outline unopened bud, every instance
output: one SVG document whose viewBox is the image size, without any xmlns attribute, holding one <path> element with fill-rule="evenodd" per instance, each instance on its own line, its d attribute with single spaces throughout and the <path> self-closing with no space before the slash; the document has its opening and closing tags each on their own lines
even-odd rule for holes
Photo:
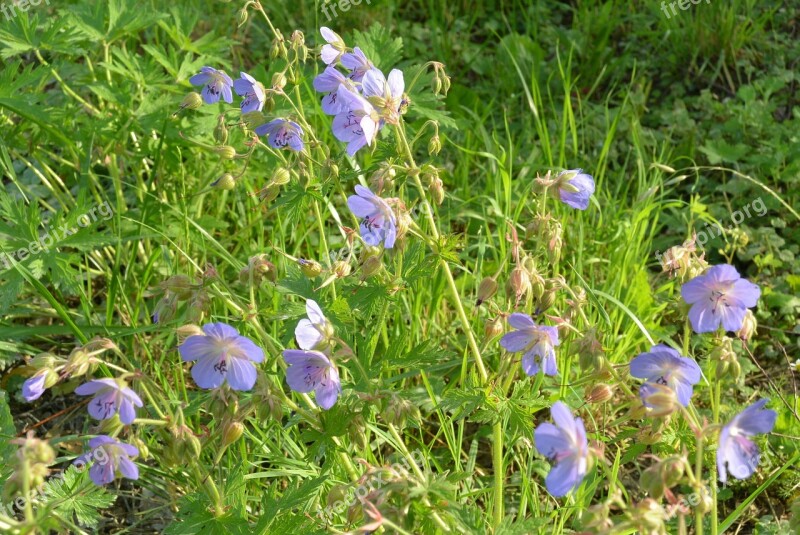
<svg viewBox="0 0 800 535">
<path fill-rule="evenodd" d="M 478 289 L 477 297 L 476 306 L 479 306 L 493 296 L 494 296 L 498 288 L 498 284 L 494 277 L 485 277 L 481 282 Z"/>
<path fill-rule="evenodd" d="M 484 327 L 484 341 L 489 341 L 502 334 L 503 334 L 504 330 L 503 323 L 500 317 L 488 319 Z"/>
<path fill-rule="evenodd" d="M 747 309 L 745 316 L 743 320 L 742 327 L 737 331 L 737 335 L 740 340 L 746 341 L 750 340 L 757 330 L 757 321 L 752 311 Z"/>
<path fill-rule="evenodd" d="M 601 403 L 605 402 L 609 400 L 613 397 L 613 390 L 609 385 L 601 383 L 594 386 L 586 395 L 585 400 L 589 403 Z"/>
<path fill-rule="evenodd" d="M 229 135 L 228 134 L 228 130 L 225 124 L 225 119 L 224 115 L 220 115 L 216 126 L 213 132 L 214 140 L 220 145 L 226 145 Z M 235 155 L 235 149 L 234 152 Z"/>
<path fill-rule="evenodd" d="M 244 427 L 242 423 L 237 421 L 232 421 L 227 424 L 224 429 L 223 434 L 222 443 L 222 447 L 226 447 L 234 443 L 241 437 L 244 432 Z"/>
<path fill-rule="evenodd" d="M 263 202 L 269 203 L 276 199 L 280 192 L 280 186 L 275 184 L 271 184 L 259 191 L 259 199 Z"/>
<path fill-rule="evenodd" d="M 238 16 L 238 26 L 240 27 L 244 25 L 247 21 L 249 17 L 249 14 L 246 6 L 239 11 Z"/>
<path fill-rule="evenodd" d="M 253 130 L 259 126 L 264 124 L 268 122 L 263 112 L 256 110 L 255 110 L 242 114 L 241 118 L 243 122 L 244 122 L 248 129 Z"/>
<path fill-rule="evenodd" d="M 523 267 L 519 265 L 513 269 L 509 277 L 508 286 L 509 290 L 514 294 L 517 302 L 518 302 L 531 292 L 531 281 L 528 272 Z"/>
<path fill-rule="evenodd" d="M 655 418 L 667 416 L 675 412 L 681 408 L 674 390 L 665 385 L 654 383 L 646 383 L 641 386 L 643 403 L 647 407 L 649 416 Z"/>
<path fill-rule="evenodd" d="M 317 262 L 313 260 L 309 260 L 299 259 L 298 261 L 300 268 L 301 272 L 308 278 L 314 278 L 321 274 L 323 269 L 321 265 Z"/>
<path fill-rule="evenodd" d="M 227 145 L 223 145 L 214 148 L 213 151 L 223 159 L 233 159 L 236 155 L 236 151 L 234 147 Z"/>
<path fill-rule="evenodd" d="M 361 271 L 363 275 L 363 278 L 367 278 L 379 272 L 382 267 L 382 261 L 380 256 L 369 256 L 361 265 Z"/>
<path fill-rule="evenodd" d="M 339 260 L 334 263 L 331 269 L 335 275 L 339 278 L 345 278 L 350 274 L 352 269 L 349 263 L 345 261 Z"/>
<path fill-rule="evenodd" d="M 434 177 L 431 181 L 431 184 L 429 189 L 432 198 L 437 205 L 441 205 L 443 202 L 445 194 L 442 180 L 438 177 Z"/>
<path fill-rule="evenodd" d="M 233 176 L 229 173 L 225 173 L 215 181 L 210 186 L 217 189 L 226 190 L 231 190 L 235 188 L 236 182 Z"/>
<path fill-rule="evenodd" d="M 441 150 L 442 146 L 440 138 L 439 138 L 438 134 L 433 136 L 430 140 L 428 145 L 428 149 L 429 155 L 438 155 Z"/>
<path fill-rule="evenodd" d="M 203 104 L 203 100 L 200 94 L 196 92 L 189 92 L 183 100 L 180 106 L 181 109 L 192 109 L 192 110 L 200 108 Z"/>
<path fill-rule="evenodd" d="M 273 75 L 272 80 L 272 86 L 276 89 L 282 89 L 286 86 L 288 82 L 287 78 L 283 72 L 278 72 Z"/>
<path fill-rule="evenodd" d="M 289 170 L 284 167 L 278 167 L 274 172 L 272 180 L 272 184 L 277 185 L 283 185 L 289 182 L 291 174 Z"/>
<path fill-rule="evenodd" d="M 181 340 L 185 339 L 191 336 L 205 336 L 205 332 L 197 325 L 192 324 L 188 324 L 177 328 L 176 333 Z"/>
</svg>

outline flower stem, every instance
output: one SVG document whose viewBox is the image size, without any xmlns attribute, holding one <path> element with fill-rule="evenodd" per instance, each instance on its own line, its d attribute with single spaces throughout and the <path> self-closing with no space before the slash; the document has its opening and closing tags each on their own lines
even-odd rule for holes
<svg viewBox="0 0 800 535">
<path fill-rule="evenodd" d="M 504 513 L 503 510 L 503 504 L 504 498 L 503 493 L 504 481 L 503 458 L 503 430 L 501 421 L 499 420 L 493 426 L 493 456 L 494 484 L 493 525 L 496 532 L 502 522 Z"/>
</svg>

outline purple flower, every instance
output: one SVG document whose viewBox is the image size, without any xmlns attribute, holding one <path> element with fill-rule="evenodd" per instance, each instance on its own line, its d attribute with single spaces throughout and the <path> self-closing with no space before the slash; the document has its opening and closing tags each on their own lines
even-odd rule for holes
<svg viewBox="0 0 800 535">
<path fill-rule="evenodd" d="M 372 144 L 383 123 L 375 108 L 362 96 L 350 90 L 343 84 L 339 88 L 337 92 L 337 98 L 344 111 L 336 115 L 332 123 L 333 133 L 338 140 L 348 143 L 347 152 L 351 157 L 363 147 Z"/>
<path fill-rule="evenodd" d="M 313 80 L 313 85 L 316 91 L 324 93 L 328 93 L 322 98 L 321 104 L 323 112 L 329 115 L 335 115 L 348 112 L 348 107 L 338 97 L 338 90 L 340 86 L 344 86 L 348 90 L 356 93 L 356 89 L 352 82 L 334 67 L 328 66 L 324 71 Z"/>
<path fill-rule="evenodd" d="M 561 201 L 573 208 L 581 210 L 587 209 L 589 203 L 589 199 L 595 190 L 595 184 L 592 177 L 589 174 L 583 173 L 581 169 L 562 171 L 556 178 L 556 182 L 558 186 L 558 190 Z"/>
<path fill-rule="evenodd" d="M 352 53 L 344 53 L 341 58 L 341 63 L 346 69 L 350 71 L 349 78 L 357 82 L 361 82 L 365 74 L 370 70 L 374 68 L 374 64 L 370 61 L 359 47 L 355 47 Z"/>
<path fill-rule="evenodd" d="M 135 446 L 120 442 L 106 435 L 101 435 L 90 439 L 89 444 L 91 451 L 75 460 L 73 464 L 84 466 L 87 461 L 94 461 L 89 471 L 90 477 L 96 485 L 102 486 L 114 481 L 118 473 L 123 477 L 134 480 L 138 480 L 139 474 L 138 466 L 129 458 L 138 456 L 139 451 Z"/>
<path fill-rule="evenodd" d="M 89 415 L 98 420 L 104 420 L 110 418 L 118 412 L 121 423 L 128 425 L 134 421 L 136 415 L 134 406 L 142 408 L 143 404 L 139 397 L 132 389 L 122 386 L 115 380 L 106 378 L 88 381 L 75 389 L 75 393 L 79 395 L 95 395 L 88 407 Z"/>
<path fill-rule="evenodd" d="M 328 44 L 324 45 L 321 50 L 321 58 L 326 65 L 330 65 L 336 62 L 342 55 L 345 49 L 345 44 L 341 37 L 327 27 L 321 27 L 320 30 L 321 35 Z"/>
<path fill-rule="evenodd" d="M 244 72 L 240 72 L 241 78 L 233 81 L 233 87 L 238 95 L 245 98 L 241 103 L 241 109 L 242 113 L 246 113 L 254 111 L 261 111 L 264 105 L 266 98 L 264 87 L 251 76 Z"/>
<path fill-rule="evenodd" d="M 276 149 L 281 149 L 288 146 L 291 150 L 298 152 L 302 151 L 304 147 L 303 138 L 303 130 L 297 123 L 284 119 L 276 119 L 268 123 L 260 126 L 255 129 L 256 134 L 261 136 L 268 135 L 268 141 L 269 145 Z"/>
<path fill-rule="evenodd" d="M 652 347 L 650 352 L 643 353 L 634 358 L 630 364 L 630 372 L 633 377 L 644 379 L 648 382 L 661 384 L 667 386 L 674 391 L 679 401 L 684 407 L 688 406 L 693 393 L 693 386 L 699 382 L 701 377 L 701 371 L 699 366 L 693 359 L 681 356 L 679 352 L 663 344 L 659 344 Z M 640 392 L 644 400 L 646 389 Z"/>
<path fill-rule="evenodd" d="M 300 393 L 316 392 L 316 401 L 323 409 L 328 410 L 335 404 L 341 391 L 341 385 L 338 372 L 328 356 L 322 352 L 310 350 L 285 350 L 282 355 L 289 366 L 286 373 L 287 382 L 291 389 Z"/>
<path fill-rule="evenodd" d="M 314 301 L 309 299 L 306 303 L 306 308 L 308 319 L 301 319 L 295 329 L 295 334 L 297 341 L 299 347 L 304 350 L 323 349 L 328 346 L 328 343 L 333 334 L 333 328 L 329 321 L 325 318 L 318 304 Z"/>
<path fill-rule="evenodd" d="M 362 81 L 362 90 L 364 98 L 368 99 L 377 109 L 380 114 L 388 119 L 390 123 L 396 122 L 403 101 L 404 81 L 402 70 L 392 69 L 387 79 L 379 69 L 373 68 L 366 72 Z"/>
<path fill-rule="evenodd" d="M 588 470 L 589 450 L 584 426 L 581 418 L 575 418 L 567 406 L 560 401 L 553 404 L 550 412 L 555 424 L 545 423 L 540 424 L 534 431 L 535 444 L 538 451 L 554 465 L 545 481 L 548 492 L 555 497 L 563 497 L 571 491 L 579 487 Z"/>
<path fill-rule="evenodd" d="M 741 328 L 748 308 L 755 307 L 760 296 L 760 287 L 742 278 L 733 266 L 725 264 L 713 266 L 702 275 L 698 276 L 681 286 L 681 293 L 685 302 L 692 305 L 688 315 L 694 331 L 698 333 L 712 332 L 718 329 L 721 323 L 725 331 L 737 331 Z"/>
<path fill-rule="evenodd" d="M 360 231 L 362 238 L 367 245 L 376 246 L 382 242 L 387 249 L 393 248 L 397 232 L 397 223 L 394 213 L 389 205 L 380 197 L 374 194 L 370 189 L 360 185 L 355 185 L 356 195 L 350 196 L 347 201 L 349 209 L 358 217 L 363 219 L 360 225 Z"/>
<path fill-rule="evenodd" d="M 204 101 L 208 104 L 213 104 L 219 102 L 220 96 L 228 103 L 232 103 L 233 98 L 231 89 L 233 85 L 231 78 L 223 71 L 212 68 L 213 67 L 204 66 L 199 74 L 192 76 L 188 81 L 193 85 L 204 85 L 201 93 Z"/>
<path fill-rule="evenodd" d="M 777 414 L 774 410 L 762 409 L 770 399 L 761 399 L 745 409 L 724 426 L 720 434 L 717 455 L 717 465 L 720 481 L 726 484 L 728 472 L 737 479 L 746 479 L 754 473 L 760 461 L 760 452 L 758 446 L 749 438 L 757 434 L 769 433 L 775 425 Z"/>
<path fill-rule="evenodd" d="M 199 387 L 206 389 L 212 389 L 221 386 L 226 380 L 233 390 L 251 390 L 256 381 L 257 373 L 253 362 L 259 363 L 264 360 L 264 351 L 248 338 L 240 335 L 236 329 L 224 323 L 211 323 L 203 326 L 204 335 L 189 336 L 179 348 L 183 361 L 198 361 L 192 368 L 192 376 Z"/>
<path fill-rule="evenodd" d="M 43 395 L 47 388 L 46 382 L 48 374 L 50 373 L 50 369 L 42 369 L 25 381 L 22 388 L 22 394 L 24 399 L 29 402 L 36 400 Z"/>
<path fill-rule="evenodd" d="M 500 341 L 501 346 L 511 353 L 523 352 L 522 361 L 522 367 L 527 375 L 532 376 L 538 373 L 541 366 L 545 375 L 556 376 L 558 372 L 554 348 L 559 345 L 558 332 L 556 327 L 537 325 L 530 316 L 520 313 L 512 313 L 508 319 L 508 323 L 517 330 L 505 334 Z"/>
</svg>

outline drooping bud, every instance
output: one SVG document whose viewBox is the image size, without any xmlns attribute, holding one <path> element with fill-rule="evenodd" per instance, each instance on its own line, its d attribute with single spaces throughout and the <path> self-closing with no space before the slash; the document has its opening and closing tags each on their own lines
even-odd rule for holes
<svg viewBox="0 0 800 535">
<path fill-rule="evenodd" d="M 260 190 L 258 194 L 260 201 L 265 202 L 271 202 L 276 199 L 280 192 L 280 186 L 274 184 L 270 184 L 261 190 Z"/>
<path fill-rule="evenodd" d="M 443 183 L 441 179 L 437 176 L 431 180 L 431 182 L 429 190 L 432 198 L 437 205 L 442 205 L 445 195 Z"/>
<path fill-rule="evenodd" d="M 613 389 L 609 385 L 602 383 L 596 385 L 586 394 L 585 399 L 588 403 L 603 403 L 609 400 L 613 397 Z"/>
<path fill-rule="evenodd" d="M 503 322 L 500 317 L 490 318 L 485 324 L 484 329 L 484 342 L 487 342 L 504 333 L 504 329 Z"/>
<path fill-rule="evenodd" d="M 275 171 L 272 178 L 272 184 L 280 186 L 285 184 L 289 182 L 291 174 L 289 170 L 284 167 L 278 167 Z"/>
<path fill-rule="evenodd" d="M 745 314 L 743 321 L 742 326 L 737 333 L 738 338 L 744 341 L 749 341 L 756 332 L 757 330 L 757 321 L 752 311 L 748 309 Z"/>
<path fill-rule="evenodd" d="M 226 424 L 223 431 L 222 442 L 222 447 L 224 448 L 236 442 L 244 433 L 244 426 L 241 422 L 235 421 L 231 421 Z"/>
<path fill-rule="evenodd" d="M 513 294 L 517 303 L 524 299 L 531 291 L 531 283 L 529 274 L 522 266 L 518 265 L 512 271 L 509 277 L 508 284 L 509 293 Z"/>
<path fill-rule="evenodd" d="M 352 269 L 351 265 L 348 262 L 341 260 L 334 262 L 331 269 L 338 279 L 345 278 L 351 273 Z"/>
<path fill-rule="evenodd" d="M 361 264 L 362 280 L 366 279 L 379 272 L 383 266 L 381 256 L 370 256 Z"/>
<path fill-rule="evenodd" d="M 313 260 L 298 259 L 298 263 L 300 267 L 301 272 L 308 278 L 314 278 L 321 274 L 323 270 L 322 266 L 317 262 Z"/>
<path fill-rule="evenodd" d="M 479 306 L 486 301 L 495 295 L 498 288 L 498 283 L 494 277 L 485 277 L 481 282 L 478 289 L 477 296 L 476 306 Z"/>
<path fill-rule="evenodd" d="M 218 189 L 225 190 L 233 190 L 236 184 L 236 181 L 233 176 L 229 173 L 225 173 L 212 183 L 211 187 Z"/>
<path fill-rule="evenodd" d="M 212 150 L 223 159 L 233 159 L 236 155 L 236 151 L 234 147 L 227 145 L 222 145 L 217 147 Z"/>
<path fill-rule="evenodd" d="M 191 296 L 195 286 L 192 284 L 191 280 L 187 275 L 179 274 L 170 277 L 164 281 L 158 284 L 161 289 L 175 294 L 179 300 L 186 300 Z"/>
<path fill-rule="evenodd" d="M 189 92 L 183 100 L 180 106 L 180 109 L 190 109 L 192 110 L 200 108 L 203 104 L 202 98 L 200 94 L 196 92 Z"/>
<path fill-rule="evenodd" d="M 433 156 L 434 155 L 438 155 L 441 150 L 442 144 L 440 138 L 438 134 L 435 134 L 430 140 L 428 144 L 428 151 L 429 155 Z"/>
<path fill-rule="evenodd" d="M 287 78 L 283 72 L 278 72 L 273 75 L 272 80 L 272 87 L 278 90 L 282 90 L 286 86 L 288 82 Z"/>
</svg>

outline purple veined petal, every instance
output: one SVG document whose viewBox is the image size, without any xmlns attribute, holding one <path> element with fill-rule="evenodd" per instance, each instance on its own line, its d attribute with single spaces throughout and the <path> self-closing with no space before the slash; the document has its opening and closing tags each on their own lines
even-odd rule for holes
<svg viewBox="0 0 800 535">
<path fill-rule="evenodd" d="M 556 425 L 563 430 L 571 440 L 575 440 L 577 436 L 577 428 L 575 420 L 571 411 L 563 402 L 557 401 L 551 406 L 551 416 Z"/>
<path fill-rule="evenodd" d="M 113 417 L 117 412 L 119 408 L 121 397 L 119 390 L 115 389 L 109 389 L 106 391 L 99 391 L 96 395 L 88 404 L 88 411 L 91 416 L 98 420 L 104 420 Z"/>
<path fill-rule="evenodd" d="M 374 96 L 383 97 L 385 96 L 386 79 L 383 73 L 378 68 L 372 68 L 364 74 L 362 81 L 362 89 L 365 97 L 370 97 Z"/>
<path fill-rule="evenodd" d="M 777 420 L 777 414 L 775 410 L 763 409 L 770 399 L 761 399 L 748 407 L 739 414 L 735 419 L 735 425 L 743 432 L 750 435 L 759 434 L 763 434 L 771 432 Z"/>
<path fill-rule="evenodd" d="M 214 104 L 218 102 L 220 98 L 221 92 L 212 88 L 212 84 L 208 84 L 203 87 L 201 94 L 204 101 L 208 104 Z"/>
<path fill-rule="evenodd" d="M 686 357 L 680 357 L 679 363 L 678 372 L 685 381 L 693 385 L 699 383 L 702 377 L 702 372 L 698 364 L 693 359 Z"/>
<path fill-rule="evenodd" d="M 500 340 L 500 345 L 509 352 L 519 352 L 524 350 L 533 340 L 533 335 L 527 331 L 513 331 L 505 334 Z"/>
<path fill-rule="evenodd" d="M 206 72 L 202 72 L 192 76 L 189 80 L 190 84 L 197 86 L 198 85 L 203 85 L 207 83 L 212 78 L 210 74 Z"/>
<path fill-rule="evenodd" d="M 127 455 L 130 457 L 135 457 L 139 455 L 139 449 L 134 446 L 129 444 L 118 442 L 116 445 Z"/>
<path fill-rule="evenodd" d="M 728 295 L 728 300 L 733 306 L 737 306 L 745 308 L 751 308 L 756 306 L 761 294 L 761 291 L 758 285 L 744 279 L 739 279 L 733 283 L 733 285 Z"/>
<path fill-rule="evenodd" d="M 178 348 L 180 354 L 183 361 L 186 362 L 211 358 L 219 355 L 219 348 L 214 338 L 208 336 L 194 335 L 187 338 Z"/>
<path fill-rule="evenodd" d="M 90 395 L 95 394 L 101 390 L 106 388 L 113 389 L 119 389 L 119 385 L 115 380 L 108 378 L 97 379 L 91 380 L 77 387 L 74 391 L 75 394 L 82 395 Z"/>
<path fill-rule="evenodd" d="M 321 59 L 326 65 L 330 65 L 336 61 L 340 57 L 340 52 L 331 45 L 327 44 L 322 47 L 321 52 Z"/>
<path fill-rule="evenodd" d="M 738 331 L 742 327 L 747 310 L 747 309 L 734 306 L 731 306 L 721 303 L 716 308 L 717 312 L 716 316 L 718 316 L 725 331 Z"/>
<path fill-rule="evenodd" d="M 357 183 L 354 187 L 356 194 L 364 198 L 369 200 L 373 200 L 378 199 L 378 196 L 376 195 L 368 188 Z"/>
<path fill-rule="evenodd" d="M 746 437 L 741 436 L 729 436 L 724 447 L 720 446 L 718 453 L 718 459 L 721 454 L 723 463 L 726 466 L 727 471 L 737 479 L 745 479 L 751 476 L 755 471 L 760 461 L 760 452 L 756 444 Z"/>
<path fill-rule="evenodd" d="M 340 36 L 329 28 L 324 26 L 320 27 L 320 32 L 324 40 L 328 43 L 336 43 L 342 41 Z"/>
<path fill-rule="evenodd" d="M 132 424 L 136 417 L 136 413 L 133 405 L 131 401 L 127 399 L 123 396 L 119 404 L 119 416 L 120 420 L 123 424 L 128 425 Z"/>
<path fill-rule="evenodd" d="M 253 92 L 254 88 L 253 84 L 247 79 L 240 78 L 233 81 L 233 87 L 235 92 L 240 96 L 244 97 L 249 93 Z M 244 73 L 241 74 L 244 76 Z"/>
<path fill-rule="evenodd" d="M 346 142 L 351 142 L 359 140 L 365 141 L 360 123 L 356 115 L 350 111 L 346 111 L 335 116 L 332 122 L 332 130 L 334 135 L 339 141 Z M 343 105 L 341 97 L 341 92 L 337 93 L 339 99 L 340 105 Z"/>
<path fill-rule="evenodd" d="M 709 268 L 704 275 L 712 281 L 719 283 L 732 282 L 741 279 L 740 275 L 734 266 L 727 264 L 718 264 L 720 265 L 715 265 Z"/>
<path fill-rule="evenodd" d="M 349 156 L 354 157 L 357 152 L 363 148 L 368 145 L 367 137 L 362 136 L 348 142 L 347 146 L 346 151 Z"/>
<path fill-rule="evenodd" d="M 118 469 L 122 476 L 128 479 L 138 480 L 139 476 L 139 472 L 138 468 L 135 463 L 126 457 L 120 456 L 118 459 Z"/>
<path fill-rule="evenodd" d="M 680 352 L 669 346 L 665 344 L 656 344 L 650 348 L 650 353 L 658 354 L 659 353 L 665 353 L 672 357 L 677 358 L 681 358 Z"/>
<path fill-rule="evenodd" d="M 392 97 L 397 98 L 402 97 L 404 90 L 404 81 L 403 72 L 397 69 L 393 69 L 389 74 L 387 81 L 388 86 Z"/>
<path fill-rule="evenodd" d="M 340 86 L 347 80 L 343 74 L 333 67 L 328 66 L 321 74 L 314 78 L 312 83 L 315 90 L 324 93 L 336 92 Z"/>
<path fill-rule="evenodd" d="M 393 223 L 389 223 L 385 228 L 384 247 L 387 249 L 392 249 L 395 243 L 397 235 L 397 231 L 396 227 Z"/>
<path fill-rule="evenodd" d="M 99 435 L 90 439 L 89 444 L 90 449 L 94 450 L 101 446 L 108 444 L 115 444 L 118 442 L 110 437 L 106 435 Z"/>
<path fill-rule="evenodd" d="M 280 119 L 275 119 L 267 123 L 259 126 L 254 129 L 255 133 L 260 136 L 269 136 L 273 134 L 273 132 L 277 131 L 284 122 Z"/>
<path fill-rule="evenodd" d="M 295 329 L 295 336 L 298 346 L 302 349 L 309 350 L 314 349 L 317 345 L 323 341 L 323 335 L 314 325 L 309 319 L 301 319 Z"/>
<path fill-rule="evenodd" d="M 694 304 L 708 299 L 709 295 L 711 291 L 705 279 L 702 275 L 692 279 L 681 286 L 681 294 L 684 301 L 689 304 Z"/>
<path fill-rule="evenodd" d="M 287 364 L 292 365 L 307 365 L 309 364 L 318 367 L 330 367 L 332 364 L 328 358 L 324 353 L 318 351 L 296 350 L 288 349 L 283 351 L 283 357 Z"/>
<path fill-rule="evenodd" d="M 260 347 L 247 337 L 239 335 L 235 338 L 236 350 L 231 352 L 231 355 L 236 357 L 249 359 L 251 361 L 258 363 L 263 362 L 265 356 L 262 348 Z"/>
<path fill-rule="evenodd" d="M 354 47 L 353 52 L 343 54 L 341 61 L 342 65 L 347 69 L 352 71 L 372 64 L 359 47 Z"/>
<path fill-rule="evenodd" d="M 534 439 L 536 448 L 539 453 L 548 459 L 555 459 L 563 452 L 568 452 L 572 450 L 572 445 L 568 436 L 561 430 L 551 423 L 540 423 L 534 431 Z"/>
<path fill-rule="evenodd" d="M 529 328 L 536 327 L 536 325 L 534 321 L 529 315 L 521 313 L 512 313 L 507 319 L 509 325 L 516 329 L 525 329 Z"/>
<path fill-rule="evenodd" d="M 545 485 L 548 491 L 552 496 L 557 498 L 565 496 L 571 491 L 580 485 L 584 475 L 581 471 L 582 460 L 576 456 L 569 456 L 559 461 L 551 470 L 545 478 Z"/>
<path fill-rule="evenodd" d="M 642 379 L 653 380 L 663 375 L 666 369 L 669 367 L 670 359 L 669 355 L 664 353 L 643 353 L 634 358 L 630 364 L 630 372 L 631 376 Z"/>
<path fill-rule="evenodd" d="M 225 380 L 228 370 L 228 358 L 216 357 L 204 358 L 197 361 L 192 368 L 191 374 L 195 382 L 200 388 L 207 389 L 212 389 L 221 386 Z"/>
<path fill-rule="evenodd" d="M 525 353 L 521 359 L 521 363 L 523 371 L 529 376 L 535 376 L 538 372 L 540 368 L 539 364 L 536 357 L 539 355 L 532 350 Z"/>
<path fill-rule="evenodd" d="M 301 152 L 304 147 L 304 143 L 301 138 L 296 135 L 289 138 L 289 148 L 296 152 Z"/>
<path fill-rule="evenodd" d="M 308 393 L 314 390 L 318 384 L 315 379 L 321 371 L 318 366 L 295 364 L 288 367 L 286 371 L 286 379 L 287 383 L 292 390 L 299 393 Z"/>
<path fill-rule="evenodd" d="M 322 324 L 326 323 L 326 319 L 320 307 L 314 300 L 308 299 L 306 302 L 306 312 L 309 320 L 315 324 Z"/>
<path fill-rule="evenodd" d="M 378 131 L 378 126 L 371 117 L 365 115 L 359 123 L 363 131 L 364 138 L 367 144 L 371 145 L 373 141 L 374 141 Z"/>
<path fill-rule="evenodd" d="M 223 71 L 218 71 L 219 76 L 221 76 L 224 85 L 228 86 L 226 87 L 231 87 L 233 83 L 233 81 L 227 73 Z"/>
<path fill-rule="evenodd" d="M 224 101 L 229 104 L 233 102 L 233 95 L 231 89 L 231 85 L 229 85 L 223 84 L 221 90 Z"/>
<path fill-rule="evenodd" d="M 560 343 L 558 335 L 558 328 L 551 326 L 539 326 L 538 329 L 543 332 L 547 334 L 550 341 L 553 346 L 558 346 Z"/>
<path fill-rule="evenodd" d="M 29 402 L 36 400 L 42 396 L 46 389 L 45 385 L 46 383 L 46 373 L 39 373 L 29 378 L 23 383 L 22 394 L 25 400 Z"/>
<path fill-rule="evenodd" d="M 241 358 L 230 358 L 228 362 L 227 380 L 231 389 L 239 391 L 247 391 L 252 389 L 255 384 L 257 377 L 257 372 L 254 364 L 249 360 Z"/>
<path fill-rule="evenodd" d="M 375 228 L 369 228 L 366 224 L 362 222 L 359 227 L 360 233 L 362 238 L 366 244 L 372 247 L 375 247 L 379 245 L 383 239 L 383 237 L 380 230 Z"/>
<path fill-rule="evenodd" d="M 364 198 L 363 196 L 354 195 L 347 198 L 348 207 L 356 217 L 361 218 L 373 217 L 380 212 L 379 211 L 378 207 L 372 202 Z"/>
<path fill-rule="evenodd" d="M 110 459 L 108 462 L 102 463 L 95 461 L 89 470 L 90 479 L 98 486 L 103 486 L 114 481 L 115 477 L 115 469 L 114 464 Z"/>
<path fill-rule="evenodd" d="M 122 389 L 122 394 L 133 403 L 136 407 L 143 407 L 143 403 L 141 399 L 136 392 L 129 388 L 130 387 L 126 387 Z"/>
<path fill-rule="evenodd" d="M 695 303 L 690 309 L 688 316 L 693 329 L 697 333 L 704 333 L 716 331 L 720 324 L 720 319 L 718 316 L 714 316 L 710 306 L 706 304 L 706 302 L 701 301 Z"/>
<path fill-rule="evenodd" d="M 556 362 L 555 352 L 551 349 L 547 351 L 542 359 L 542 367 L 545 375 L 552 376 L 558 375 L 557 360 Z"/>
<path fill-rule="evenodd" d="M 687 382 L 681 381 L 674 381 L 670 386 L 675 392 L 678 400 L 682 406 L 686 407 L 689 405 L 691 398 L 693 394 L 693 386 Z"/>
<path fill-rule="evenodd" d="M 316 396 L 316 400 L 320 407 L 326 410 L 330 409 L 336 402 L 341 391 L 341 386 L 337 370 L 332 367 L 327 370 L 327 378 L 323 379 L 317 386 L 315 390 Z"/>
<path fill-rule="evenodd" d="M 338 98 L 338 93 L 335 91 L 332 92 L 324 96 L 321 101 L 321 108 L 325 114 L 335 116 L 347 113 L 347 108 Z"/>
<path fill-rule="evenodd" d="M 240 335 L 238 331 L 230 325 L 219 322 L 217 323 L 209 323 L 204 325 L 202 329 L 206 335 L 218 339 L 232 338 Z"/>
</svg>

